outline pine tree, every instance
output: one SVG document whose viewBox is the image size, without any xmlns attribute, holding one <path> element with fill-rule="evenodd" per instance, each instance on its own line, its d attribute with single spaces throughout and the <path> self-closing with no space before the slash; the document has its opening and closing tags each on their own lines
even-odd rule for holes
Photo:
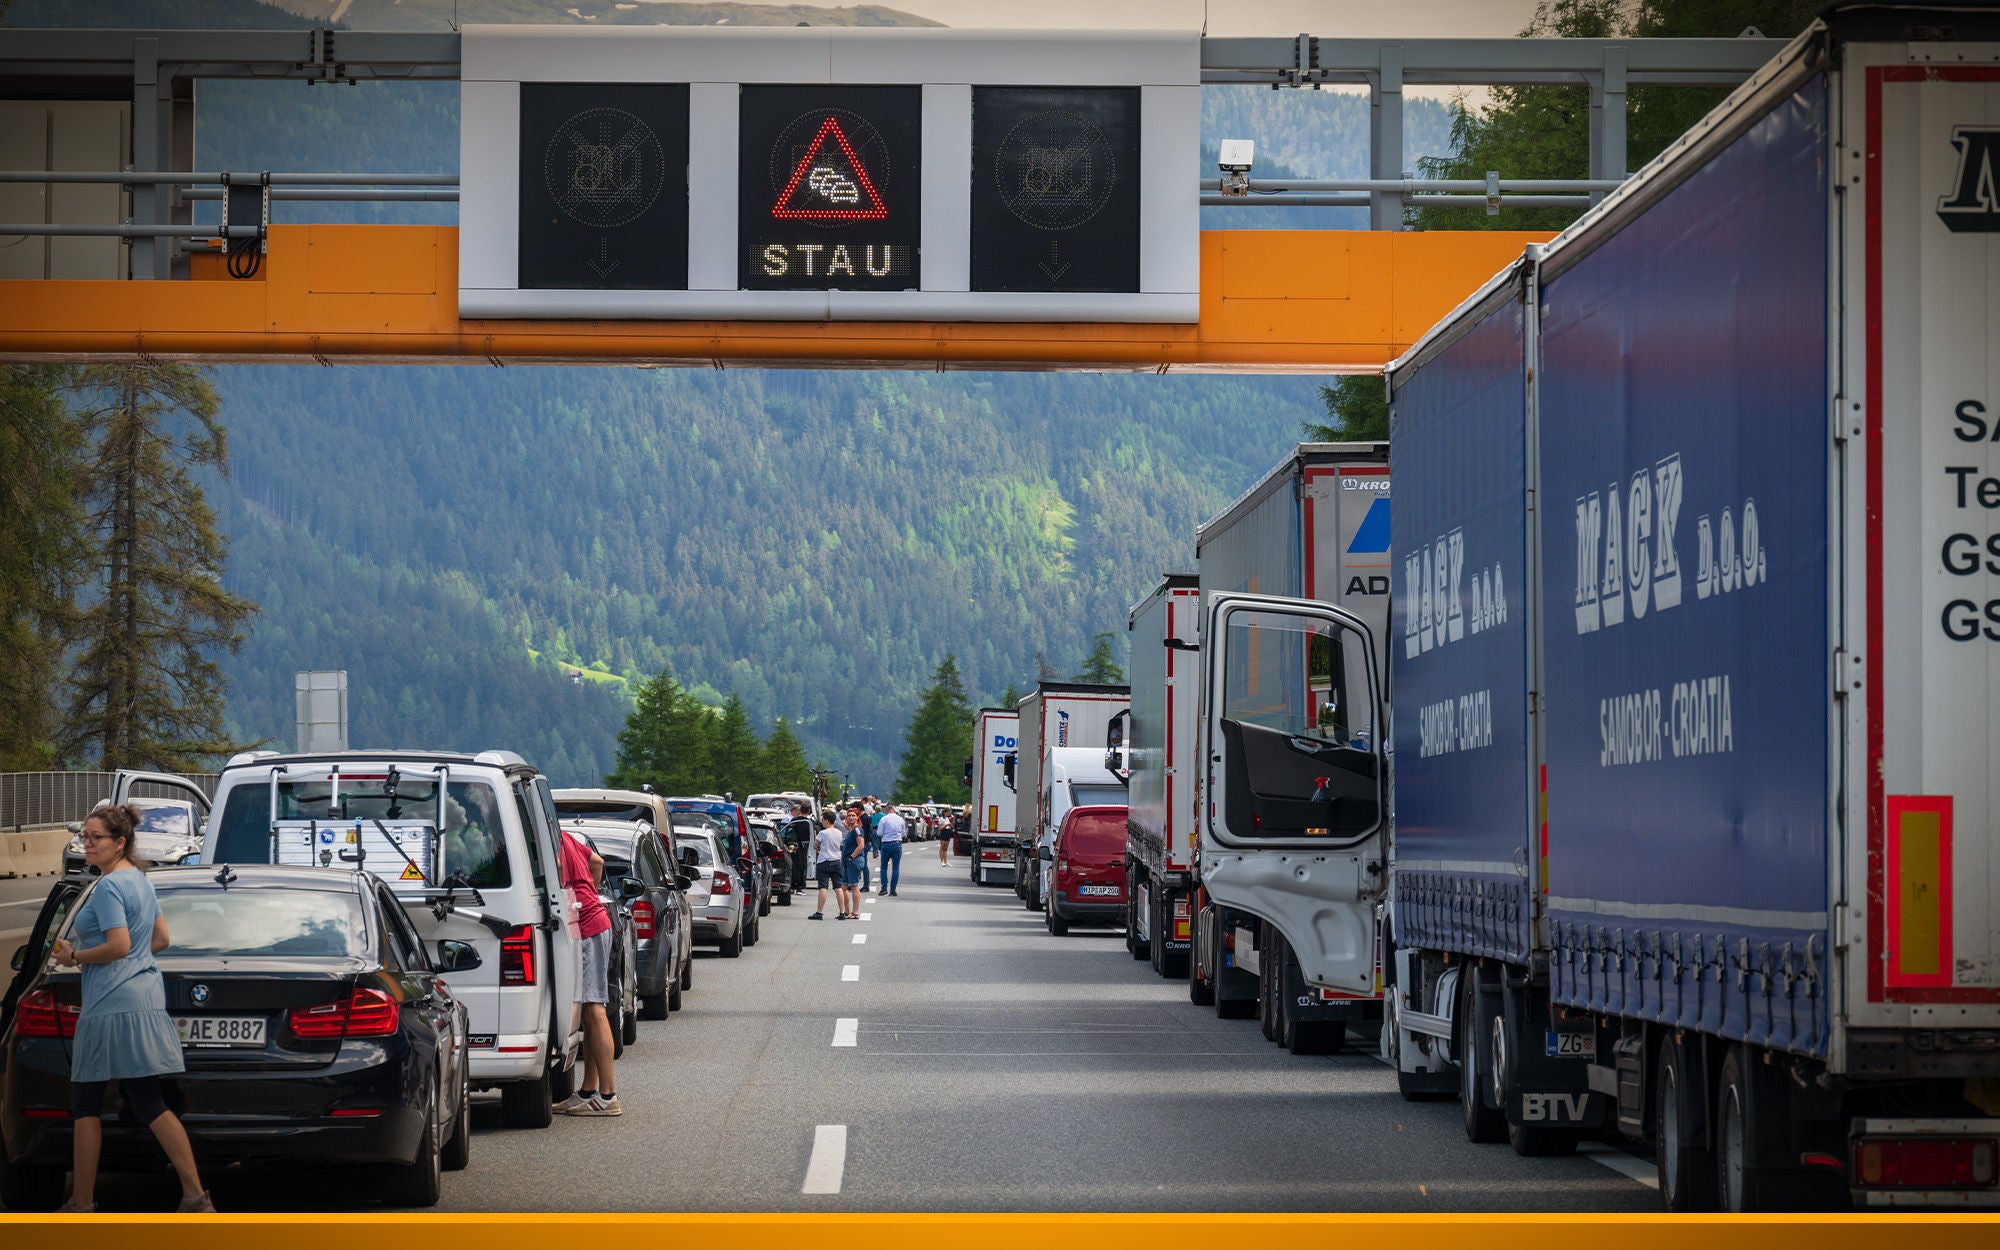
<svg viewBox="0 0 2000 1250">
<path fill-rule="evenodd" d="M 61 397 L 66 371 L 50 367 L 0 366 L 0 772 L 53 768 L 59 720 L 57 698 L 64 642 L 73 626 L 72 597 L 83 572 L 88 543 L 75 493 L 81 436 Z"/>
<path fill-rule="evenodd" d="M 1057 671 L 1045 652 L 1038 648 L 1035 653 L 1034 658 L 1036 669 L 1036 677 L 1038 681 L 1057 679 Z"/>
<path fill-rule="evenodd" d="M 226 682 L 212 654 L 217 648 L 238 649 L 255 605 L 222 589 L 221 577 L 227 546 L 191 470 L 205 466 L 227 474 L 227 447 L 215 393 L 201 370 L 185 365 L 142 364 L 87 367 L 71 375 L 78 393 L 95 404 L 77 415 L 88 442 L 79 486 L 88 525 L 103 559 L 98 598 L 80 616 L 61 755 L 66 759 L 92 758 L 103 769 L 140 766 L 196 772 L 214 757 L 238 748 L 224 734 Z"/>
<path fill-rule="evenodd" d="M 1081 683 L 1118 686 L 1126 682 L 1126 671 L 1116 663 L 1114 656 L 1114 633 L 1107 631 L 1094 634 L 1091 653 L 1083 668 L 1072 680 Z"/>
<path fill-rule="evenodd" d="M 1016 686 L 1011 683 L 1003 690 L 997 706 L 1010 710 L 1016 708 L 1023 697 Z"/>
<path fill-rule="evenodd" d="M 662 794 L 700 794 L 709 790 L 713 781 L 711 747 L 714 717 L 708 708 L 682 688 L 668 666 L 653 678 L 639 683 L 634 706 L 618 736 L 618 754 L 614 769 L 604 780 L 611 788 L 638 789 L 647 784 Z"/>
<path fill-rule="evenodd" d="M 1320 386 L 1320 395 L 1326 409 L 1326 420 L 1301 422 L 1301 433 L 1305 440 L 1319 442 L 1354 442 L 1383 441 L 1388 439 L 1388 406 L 1385 386 L 1380 375 L 1374 374 L 1341 375 L 1333 384 Z"/>
<path fill-rule="evenodd" d="M 799 740 L 785 718 L 779 717 L 765 743 L 759 764 L 756 788 L 761 791 L 807 791 L 812 782 L 812 772 Z"/>
<path fill-rule="evenodd" d="M 969 789 L 963 781 L 963 762 L 973 729 L 973 713 L 964 690 L 955 656 L 948 653 L 934 670 L 930 687 L 925 692 L 905 734 L 905 747 L 893 793 L 897 802 L 923 802 L 933 800 L 959 805 L 969 800 Z"/>
<path fill-rule="evenodd" d="M 764 749 L 750 726 L 748 714 L 740 697 L 733 692 L 725 702 L 722 714 L 714 729 L 711 755 L 713 774 L 711 788 L 717 792 L 730 794 L 740 800 L 754 788 Z"/>
</svg>

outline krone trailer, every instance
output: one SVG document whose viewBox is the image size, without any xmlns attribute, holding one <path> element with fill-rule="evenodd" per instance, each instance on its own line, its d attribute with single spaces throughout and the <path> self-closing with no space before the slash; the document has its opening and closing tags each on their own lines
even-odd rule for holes
<svg viewBox="0 0 2000 1250">
<path fill-rule="evenodd" d="M 1170 574 L 1129 612 L 1131 713 L 1123 738 L 1128 770 L 1127 947 L 1136 959 L 1149 959 L 1155 971 L 1168 978 L 1186 977 L 1192 930 L 1192 848 L 1198 768 L 1195 733 L 1200 671 L 1193 645 L 1199 636 L 1199 586 L 1194 574 Z"/>
</svg>

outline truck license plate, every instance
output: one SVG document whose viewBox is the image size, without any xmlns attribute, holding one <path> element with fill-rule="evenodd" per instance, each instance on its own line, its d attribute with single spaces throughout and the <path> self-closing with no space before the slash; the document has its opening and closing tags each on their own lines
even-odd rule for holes
<svg viewBox="0 0 2000 1250">
<path fill-rule="evenodd" d="M 1596 1060 L 1595 1034 L 1551 1031 L 1545 1034 L 1545 1052 L 1547 1057 Z"/>
<path fill-rule="evenodd" d="M 267 1021 L 262 1017 L 230 1016 L 185 1016 L 173 1018 L 182 1046 L 200 1048 L 227 1047 L 262 1047 L 265 1043 Z"/>
</svg>

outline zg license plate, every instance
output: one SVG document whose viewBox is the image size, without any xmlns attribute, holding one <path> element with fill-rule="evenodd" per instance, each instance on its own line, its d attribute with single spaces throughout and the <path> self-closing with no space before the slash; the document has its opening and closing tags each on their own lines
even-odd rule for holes
<svg viewBox="0 0 2000 1250">
<path fill-rule="evenodd" d="M 197 1048 L 261 1047 L 265 1044 L 267 1020 L 261 1017 L 227 1016 L 175 1017 L 176 1030 L 183 1046 Z"/>
<path fill-rule="evenodd" d="M 1545 1053 L 1547 1057 L 1596 1060 L 1595 1034 L 1551 1031 L 1545 1034 Z"/>
<path fill-rule="evenodd" d="M 1081 885 L 1079 889 L 1079 894 L 1085 896 L 1117 896 L 1121 891 L 1121 887 L 1116 885 Z"/>
</svg>

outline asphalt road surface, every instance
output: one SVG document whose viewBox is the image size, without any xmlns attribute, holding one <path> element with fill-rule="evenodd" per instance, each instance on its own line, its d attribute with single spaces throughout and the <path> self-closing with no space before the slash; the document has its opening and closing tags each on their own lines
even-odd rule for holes
<svg viewBox="0 0 2000 1250">
<path fill-rule="evenodd" d="M 1404 1103 L 1390 1071 L 1370 1053 L 1294 1057 L 1263 1040 L 1254 1021 L 1222 1021 L 1127 953 L 1117 930 L 1078 930 L 1057 939 L 1006 890 L 972 886 L 958 860 L 941 869 L 930 843 L 910 846 L 899 896 L 866 902 L 859 922 L 808 922 L 811 897 L 765 916 L 762 941 L 733 961 L 701 952 L 683 1013 L 647 1024 L 616 1070 L 622 1118 L 558 1120 L 545 1131 L 501 1128 L 496 1095 L 479 1098 L 470 1168 L 446 1177 L 441 1211 L 669 1210 L 779 1212 L 990 1211 L 1657 1211 L 1650 1164 L 1603 1146 L 1573 1158 L 1531 1159 L 1465 1141 L 1455 1103 Z M 222 1210 L 379 1210 L 370 1176 L 329 1172 L 271 1176 L 233 1170 L 209 1178 Z M 169 1210 L 175 1191 L 165 1177 L 119 1176 L 99 1185 L 104 1210 Z"/>
</svg>

